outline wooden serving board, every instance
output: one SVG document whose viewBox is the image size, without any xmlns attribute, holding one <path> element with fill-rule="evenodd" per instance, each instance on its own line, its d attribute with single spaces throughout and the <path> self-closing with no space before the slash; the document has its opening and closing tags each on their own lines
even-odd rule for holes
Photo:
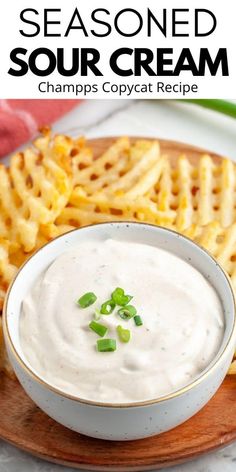
<svg viewBox="0 0 236 472">
<path fill-rule="evenodd" d="M 91 438 L 75 433 L 57 423 L 41 411 L 29 398 L 16 380 L 12 380 L 3 375 L 1 379 L 0 396 L 0 409 L 1 413 L 0 426 L 0 437 L 22 449 L 46 460 L 77 468 L 101 471 L 140 471 L 158 469 L 193 459 L 202 454 L 224 446 L 236 440 L 236 376 L 227 377 L 223 384 L 211 401 L 195 416 L 180 426 L 166 433 L 142 440 L 125 442 L 104 441 Z"/>
<path fill-rule="evenodd" d="M 12 444 L 30 453 L 49 461 L 77 468 L 89 470 L 126 472 L 159 469 L 194 459 L 200 455 L 224 446 L 236 440 L 236 376 L 227 377 L 214 397 L 197 415 L 178 427 L 168 432 L 154 437 L 136 441 L 120 442 L 104 441 L 91 438 L 75 433 L 57 423 L 41 411 L 29 398 L 16 380 L 8 378 L 5 374 L 1 374 L 0 381 L 0 437 Z M 161 141 L 162 150 L 170 155 L 175 160 L 179 153 L 185 153 L 195 162 L 204 151 L 188 145 L 167 141 Z M 114 138 L 95 139 L 91 142 L 98 155 L 110 145 Z M 217 161 L 221 157 L 211 154 Z"/>
</svg>

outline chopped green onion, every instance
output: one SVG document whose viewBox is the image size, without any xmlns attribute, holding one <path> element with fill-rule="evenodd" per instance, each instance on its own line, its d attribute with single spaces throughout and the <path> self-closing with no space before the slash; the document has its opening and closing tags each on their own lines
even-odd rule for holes
<svg viewBox="0 0 236 472">
<path fill-rule="evenodd" d="M 113 311 L 115 307 L 116 306 L 114 301 L 111 299 L 105 302 L 101 305 L 100 313 L 106 315 L 110 315 Z"/>
<path fill-rule="evenodd" d="M 117 287 L 112 293 L 111 295 L 112 299 L 115 303 L 116 305 L 123 306 L 127 305 L 129 302 L 133 297 L 129 295 L 125 295 L 124 290 L 121 288 Z"/>
<path fill-rule="evenodd" d="M 97 308 L 96 307 L 94 314 L 94 318 L 97 322 L 101 317 L 101 314 L 99 309 Z"/>
<path fill-rule="evenodd" d="M 135 307 L 131 305 L 126 305 L 125 307 L 118 310 L 118 314 L 122 319 L 127 320 L 131 318 L 136 315 L 137 311 Z"/>
<path fill-rule="evenodd" d="M 125 343 L 129 342 L 131 334 L 130 331 L 131 330 L 125 329 L 120 325 L 118 325 L 116 329 L 117 329 L 117 331 L 120 341 Z"/>
<path fill-rule="evenodd" d="M 99 352 L 111 352 L 116 350 L 116 340 L 112 339 L 102 339 L 97 341 L 97 348 Z"/>
<path fill-rule="evenodd" d="M 97 299 L 96 295 L 93 293 L 91 292 L 87 292 L 89 293 L 86 293 L 78 299 L 77 304 L 82 308 L 86 308 L 94 303 Z"/>
<path fill-rule="evenodd" d="M 89 328 L 95 332 L 97 334 L 102 337 L 107 333 L 108 329 L 107 327 L 101 324 L 96 322 L 97 321 L 91 321 L 89 325 Z"/>
<path fill-rule="evenodd" d="M 143 322 L 140 316 L 139 315 L 135 315 L 137 316 L 134 316 L 134 321 L 137 327 L 138 326 L 142 326 L 143 324 Z"/>
</svg>

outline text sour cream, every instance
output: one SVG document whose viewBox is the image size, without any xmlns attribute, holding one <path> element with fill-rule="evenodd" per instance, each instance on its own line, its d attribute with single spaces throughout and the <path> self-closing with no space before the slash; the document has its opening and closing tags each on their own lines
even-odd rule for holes
<svg viewBox="0 0 236 472">
<path fill-rule="evenodd" d="M 192 266 L 169 252 L 155 247 L 143 244 L 108 239 L 104 241 L 89 241 L 75 246 L 56 259 L 42 275 L 23 302 L 20 324 L 20 340 L 25 355 L 29 363 L 42 378 L 55 387 L 84 399 L 106 402 L 132 402 L 150 400 L 177 390 L 189 383 L 198 376 L 210 364 L 217 352 L 222 340 L 224 329 L 224 318 L 221 303 L 214 289 L 204 277 Z M 107 326 L 109 331 L 106 337 L 116 339 L 117 347 L 115 352 L 98 352 L 96 346 L 99 337 L 88 326 L 93 317 L 95 309 L 100 307 L 102 303 L 110 298 L 112 291 L 117 287 L 122 287 L 127 294 L 133 295 L 132 303 L 143 320 L 143 326 L 136 327 L 133 319 L 126 321 L 121 319 L 117 314 L 103 315 L 99 322 Z M 75 301 L 86 292 L 93 292 L 98 296 L 95 304 L 85 309 L 79 308 Z M 131 330 L 131 339 L 128 344 L 120 342 L 117 336 L 116 328 L 119 324 Z"/>
</svg>

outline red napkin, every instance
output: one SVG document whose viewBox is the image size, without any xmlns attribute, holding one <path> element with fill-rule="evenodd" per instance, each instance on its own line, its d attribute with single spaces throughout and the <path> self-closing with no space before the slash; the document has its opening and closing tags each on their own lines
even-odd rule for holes
<svg viewBox="0 0 236 472">
<path fill-rule="evenodd" d="M 68 112 L 79 103 L 79 100 L 55 100 L 57 99 L 34 100 L 28 99 L 8 100 L 0 99 L 0 157 L 4 156 L 36 135 L 38 128 L 50 124 Z"/>
</svg>

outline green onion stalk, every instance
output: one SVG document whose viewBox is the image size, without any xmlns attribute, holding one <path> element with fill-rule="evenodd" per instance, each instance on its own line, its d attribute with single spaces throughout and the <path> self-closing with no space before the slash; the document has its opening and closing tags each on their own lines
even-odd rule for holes
<svg viewBox="0 0 236 472">
<path fill-rule="evenodd" d="M 233 118 L 236 118 L 236 103 L 230 102 L 225 100 L 217 99 L 187 99 L 183 100 L 180 100 L 185 103 L 190 103 L 209 109 L 223 114 Z"/>
</svg>

